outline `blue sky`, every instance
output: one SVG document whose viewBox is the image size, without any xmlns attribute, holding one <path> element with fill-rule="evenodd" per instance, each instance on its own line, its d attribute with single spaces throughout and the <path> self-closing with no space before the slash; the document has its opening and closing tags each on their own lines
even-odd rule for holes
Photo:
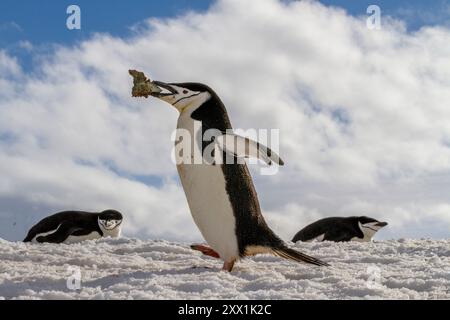
<svg viewBox="0 0 450 320">
<path fill-rule="evenodd" d="M 208 8 L 210 1 L 204 0 L 189 1 L 185 0 L 147 1 L 132 1 L 133 5 L 129 5 L 130 1 L 101 1 L 97 0 L 91 1 L 82 0 L 78 1 L 69 1 L 63 0 L 59 1 L 47 0 L 39 1 L 5 0 L 0 2 L 1 40 L 1 46 L 9 45 L 19 40 L 28 40 L 39 43 L 46 42 L 68 42 L 82 38 L 94 32 L 108 32 L 115 35 L 124 35 L 129 32 L 128 27 L 148 17 L 163 17 L 183 14 L 187 10 L 200 10 Z M 70 4 L 75 4 L 81 7 L 83 23 L 81 31 L 70 31 L 65 28 L 66 9 Z"/>
<path fill-rule="evenodd" d="M 450 21 L 450 0 L 435 0 L 431 1 L 423 0 L 320 0 L 323 4 L 336 6 L 344 8 L 352 15 L 360 15 L 365 13 L 368 6 L 374 4 L 379 6 L 382 10 L 382 14 L 386 14 L 399 19 L 404 20 L 407 24 L 408 30 L 415 31 L 425 25 L 449 25 Z"/>
<path fill-rule="evenodd" d="M 137 0 L 129 1 L 113 0 L 109 1 L 95 0 L 61 1 L 44 0 L 40 1 L 22 0 L 1 0 L 0 5 L 0 48 L 17 58 L 20 64 L 28 71 L 33 65 L 33 58 L 24 43 L 33 44 L 34 54 L 38 52 L 45 53 L 53 48 L 53 44 L 72 45 L 89 38 L 95 33 L 108 33 L 114 36 L 125 37 L 132 33 L 131 27 L 151 17 L 175 17 L 190 11 L 203 11 L 208 9 L 214 1 L 210 0 Z M 432 1 L 418 0 L 320 0 L 323 4 L 342 8 L 354 16 L 365 15 L 367 7 L 372 4 L 379 5 L 383 14 L 389 15 L 404 20 L 411 31 L 417 30 L 425 25 L 445 24 L 450 25 L 450 0 L 436 0 Z M 81 30 L 67 30 L 66 25 L 66 8 L 72 4 L 76 4 L 81 8 L 82 26 Z"/>
<path fill-rule="evenodd" d="M 170 17 L 180 15 L 189 10 L 201 11 L 206 9 L 214 2 L 210 0 L 171 0 L 159 1 L 145 0 L 123 1 L 116 0 L 106 1 L 94 0 L 62 1 L 44 0 L 40 1 L 10 0 L 1 0 L 0 5 L 0 48 L 15 51 L 18 41 L 29 41 L 34 45 L 53 43 L 70 43 L 88 37 L 95 32 L 105 32 L 118 36 L 124 36 L 130 33 L 130 27 L 149 17 Z M 447 23 L 450 19 L 449 10 L 450 0 L 436 0 L 432 1 L 414 0 L 320 0 L 323 4 L 337 6 L 343 8 L 353 15 L 363 15 L 370 4 L 376 4 L 380 6 L 383 13 L 406 20 L 410 29 L 415 30 L 426 24 L 438 24 Z M 69 31 L 65 26 L 65 21 L 67 17 L 66 8 L 71 4 L 79 5 L 82 11 L 82 29 Z"/>
<path fill-rule="evenodd" d="M 192 1 L 184 0 L 147 1 L 141 0 L 133 1 L 133 5 L 128 4 L 132 1 L 121 1 L 117 0 L 106 1 L 96 0 L 92 1 L 84 0 L 74 1 L 60 0 L 56 1 L 50 0 L 35 1 L 15 0 L 5 0 L 0 2 L 0 48 L 5 49 L 11 54 L 19 58 L 20 62 L 27 67 L 31 63 L 31 58 L 19 43 L 27 40 L 37 49 L 41 51 L 47 50 L 49 44 L 72 44 L 88 38 L 95 32 L 109 33 L 116 36 L 128 36 L 131 32 L 130 27 L 150 17 L 171 17 L 181 15 L 190 10 L 206 10 L 212 2 L 207 0 L 196 0 Z M 70 4 L 77 4 L 81 8 L 82 30 L 67 30 L 66 25 L 66 20 L 68 16 L 65 11 Z"/>
</svg>

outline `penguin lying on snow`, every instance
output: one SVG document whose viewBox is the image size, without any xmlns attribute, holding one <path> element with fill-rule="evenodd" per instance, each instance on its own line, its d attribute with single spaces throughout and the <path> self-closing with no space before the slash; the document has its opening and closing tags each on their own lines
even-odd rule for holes
<svg viewBox="0 0 450 320">
<path fill-rule="evenodd" d="M 364 216 L 358 217 L 330 217 L 319 220 L 307 226 L 298 232 L 294 237 L 292 241 L 294 242 L 301 241 L 310 241 L 314 240 L 323 241 L 333 241 L 337 242 L 346 241 L 355 241 L 366 242 L 370 241 L 377 231 L 387 225 L 387 222 L 380 222 L 372 218 Z"/>
<path fill-rule="evenodd" d="M 246 164 L 238 164 L 237 157 L 257 156 L 268 164 L 276 163 L 282 165 L 281 159 L 269 149 L 252 140 L 232 134 L 227 130 L 232 128 L 227 112 L 223 103 L 216 93 L 206 85 L 198 83 L 168 83 L 153 81 L 161 90 L 154 91 L 149 94 L 174 106 L 179 112 L 177 128 L 187 130 L 192 138 L 191 144 L 194 154 L 204 155 L 205 149 L 209 143 L 204 141 L 198 143 L 197 136 L 204 137 L 205 130 L 212 129 L 222 132 L 223 136 L 215 139 L 218 143 L 221 151 L 234 159 L 234 164 L 212 164 L 208 163 L 194 164 L 186 163 L 181 154 L 176 152 L 177 168 L 192 216 L 200 231 L 210 247 L 199 245 L 193 246 L 193 248 L 213 257 L 219 257 L 224 261 L 223 270 L 231 271 L 236 261 L 242 257 L 263 253 L 268 253 L 299 262 L 304 262 L 322 266 L 327 264 L 315 258 L 289 248 L 267 225 L 261 213 L 256 191 Z M 237 144 L 242 144 L 248 147 L 239 154 L 235 149 L 229 149 L 227 143 L 223 143 L 225 134 L 237 140 Z"/>
<path fill-rule="evenodd" d="M 121 228 L 123 217 L 121 213 L 115 210 L 106 210 L 99 213 L 95 213 L 79 211 L 66 211 L 57 213 L 43 219 L 31 228 L 23 242 L 38 241 L 36 242 L 69 243 L 87 240 L 98 239 L 102 237 L 116 237 L 120 236 Z"/>
</svg>

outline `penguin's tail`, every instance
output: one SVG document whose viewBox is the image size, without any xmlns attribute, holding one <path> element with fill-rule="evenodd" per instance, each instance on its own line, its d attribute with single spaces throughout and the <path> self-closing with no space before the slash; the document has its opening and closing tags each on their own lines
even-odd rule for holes
<svg viewBox="0 0 450 320">
<path fill-rule="evenodd" d="M 273 248 L 272 251 L 276 256 L 302 263 L 307 263 L 319 266 L 329 266 L 329 264 L 318 259 L 300 252 L 290 248 L 284 246 L 280 248 Z"/>
</svg>

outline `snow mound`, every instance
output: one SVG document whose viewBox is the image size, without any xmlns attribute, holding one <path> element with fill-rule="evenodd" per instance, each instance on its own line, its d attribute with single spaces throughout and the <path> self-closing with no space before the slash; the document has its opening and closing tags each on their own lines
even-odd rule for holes
<svg viewBox="0 0 450 320">
<path fill-rule="evenodd" d="M 187 243 L 175 243 L 164 241 L 146 241 L 122 238 L 91 241 L 68 245 L 36 244 L 4 241 L 0 239 L 0 298 L 5 299 L 450 299 L 450 240 L 394 240 L 369 243 L 298 243 L 295 248 L 331 263 L 332 267 L 318 267 L 297 263 L 266 255 L 246 259 L 238 263 L 232 273 L 220 272 L 221 262 L 192 251 Z"/>
</svg>

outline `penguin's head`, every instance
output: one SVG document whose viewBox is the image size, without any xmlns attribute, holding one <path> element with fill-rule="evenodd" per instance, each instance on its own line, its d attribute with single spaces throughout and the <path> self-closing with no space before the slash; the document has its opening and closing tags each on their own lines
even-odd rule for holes
<svg viewBox="0 0 450 320">
<path fill-rule="evenodd" d="M 210 98 L 214 94 L 212 90 L 207 86 L 203 84 L 199 83 L 166 83 L 159 81 L 153 81 L 153 84 L 157 85 L 161 90 L 161 92 L 153 92 L 151 95 L 162 100 L 170 104 L 176 108 L 180 113 L 188 109 L 195 109 L 201 105 Z"/>
<path fill-rule="evenodd" d="M 123 218 L 122 214 L 118 211 L 114 210 L 106 210 L 102 212 L 101 212 L 98 217 L 98 221 L 100 228 L 104 229 L 105 230 L 112 230 L 117 228 L 121 225 Z"/>
<path fill-rule="evenodd" d="M 381 222 L 375 219 L 369 217 L 363 216 L 361 216 L 357 218 L 359 227 L 364 236 L 364 240 L 370 241 L 377 231 L 389 224 L 386 222 Z"/>
</svg>

